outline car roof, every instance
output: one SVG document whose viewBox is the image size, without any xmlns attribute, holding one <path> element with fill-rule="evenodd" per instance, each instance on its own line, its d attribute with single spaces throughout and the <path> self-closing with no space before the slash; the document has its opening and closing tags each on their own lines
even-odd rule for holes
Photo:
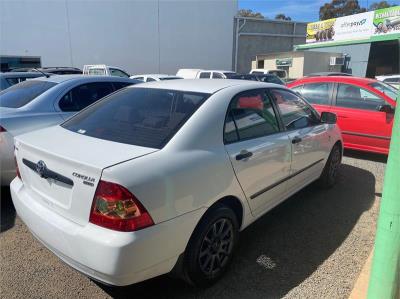
<svg viewBox="0 0 400 299">
<path fill-rule="evenodd" d="M 317 76 L 315 77 L 306 77 L 302 78 L 290 83 L 289 85 L 298 85 L 301 83 L 323 82 L 337 82 L 363 85 L 367 85 L 371 83 L 377 82 L 377 80 L 375 79 L 358 77 L 348 76 Z"/>
<path fill-rule="evenodd" d="M 236 72 L 225 70 L 200 70 L 203 72 L 214 72 L 229 73 L 234 73 Z"/>
<path fill-rule="evenodd" d="M 178 79 L 176 80 L 171 80 L 150 82 L 133 86 L 129 86 L 128 88 L 152 88 L 165 89 L 185 91 L 194 92 L 204 93 L 208 93 L 212 94 L 222 89 L 234 86 L 246 86 L 250 88 L 258 88 L 279 87 L 283 87 L 279 85 L 255 81 L 251 81 L 230 79 Z"/>
<path fill-rule="evenodd" d="M 114 76 L 99 76 L 89 75 L 73 74 L 70 74 L 66 75 L 53 75 L 49 77 L 40 77 L 34 80 L 39 80 L 57 83 L 61 83 L 66 81 L 77 80 L 83 80 L 104 81 L 124 81 L 135 80 L 133 79 L 126 78 Z"/>
<path fill-rule="evenodd" d="M 312 77 L 310 76 L 351 76 L 353 75 L 341 72 L 314 72 L 316 73 L 312 73 L 306 76 Z"/>
<path fill-rule="evenodd" d="M 6 78 L 24 77 L 32 77 L 32 76 L 36 77 L 45 76 L 42 73 L 38 72 L 8 72 L 6 73 L 0 73 L 0 76 Z"/>
</svg>

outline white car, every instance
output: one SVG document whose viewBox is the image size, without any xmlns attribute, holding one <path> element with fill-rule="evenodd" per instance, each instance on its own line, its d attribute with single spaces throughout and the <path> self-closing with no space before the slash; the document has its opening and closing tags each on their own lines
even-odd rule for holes
<svg viewBox="0 0 400 299">
<path fill-rule="evenodd" d="M 126 78 L 129 78 L 130 76 L 127 72 L 120 68 L 112 66 L 108 66 L 103 64 L 99 64 L 97 65 L 84 65 L 82 73 L 85 75 L 91 75 L 110 76 L 114 76 Z"/>
<path fill-rule="evenodd" d="M 182 79 L 181 77 L 164 74 L 143 74 L 139 75 L 135 75 L 130 77 L 131 79 L 135 79 L 140 80 L 144 82 L 160 81 L 169 80 Z"/>
<path fill-rule="evenodd" d="M 240 80 L 173 80 L 149 83 L 126 88 L 95 103 L 60 125 L 16 137 L 15 148 L 18 176 L 11 184 L 11 194 L 17 213 L 38 240 L 69 265 L 89 276 L 104 283 L 114 285 L 128 285 L 173 271 L 190 283 L 200 286 L 208 285 L 220 278 L 230 263 L 238 237 L 238 233 L 268 211 L 313 181 L 319 180 L 323 186 L 329 187 L 334 184 L 342 155 L 342 141 L 335 115 L 327 112 L 320 115 L 307 103 L 294 92 L 280 85 Z"/>
<path fill-rule="evenodd" d="M 237 74 L 236 73 L 231 71 L 221 70 L 214 70 L 192 69 L 179 69 L 176 75 L 185 79 L 229 79 L 231 75 L 232 76 Z"/>
<path fill-rule="evenodd" d="M 377 76 L 376 79 L 383 82 L 391 85 L 397 88 L 398 90 L 400 87 L 400 74 L 396 75 L 391 75 Z"/>
</svg>

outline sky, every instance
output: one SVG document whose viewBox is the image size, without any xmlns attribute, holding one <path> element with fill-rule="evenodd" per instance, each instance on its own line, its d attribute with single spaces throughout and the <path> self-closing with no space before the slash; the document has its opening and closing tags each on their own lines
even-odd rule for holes
<svg viewBox="0 0 400 299">
<path fill-rule="evenodd" d="M 279 13 L 283 13 L 288 16 L 292 18 L 292 20 L 310 22 L 319 20 L 319 8 L 324 4 L 332 1 L 328 0 L 238 0 L 239 9 L 250 9 L 254 11 L 262 13 L 266 17 L 272 19 Z M 368 6 L 374 2 L 379 2 L 372 0 L 359 0 L 360 6 L 364 7 Z M 387 1 L 392 4 L 400 3 L 400 1 L 392 0 Z"/>
</svg>

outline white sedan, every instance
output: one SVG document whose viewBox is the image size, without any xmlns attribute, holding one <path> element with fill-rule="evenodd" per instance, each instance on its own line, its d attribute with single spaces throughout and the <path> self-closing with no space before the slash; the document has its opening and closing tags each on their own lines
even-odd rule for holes
<svg viewBox="0 0 400 299">
<path fill-rule="evenodd" d="M 169 80 L 182 79 L 182 77 L 175 76 L 171 75 L 161 74 L 140 74 L 142 75 L 138 75 L 130 76 L 131 79 L 134 79 L 139 80 L 145 82 L 160 81 Z"/>
<path fill-rule="evenodd" d="M 230 263 L 238 238 L 238 233 L 268 211 L 316 179 L 325 187 L 333 186 L 341 161 L 343 144 L 334 113 L 324 113 L 320 116 L 313 108 L 295 93 L 280 85 L 238 80 L 206 80 L 172 80 L 128 87 L 97 102 L 60 125 L 15 137 L 15 150 L 18 174 L 11 184 L 12 198 L 18 214 L 38 240 L 69 265 L 89 276 L 104 283 L 114 285 L 127 285 L 173 271 L 190 283 L 199 286 L 209 285 L 220 278 Z"/>
</svg>

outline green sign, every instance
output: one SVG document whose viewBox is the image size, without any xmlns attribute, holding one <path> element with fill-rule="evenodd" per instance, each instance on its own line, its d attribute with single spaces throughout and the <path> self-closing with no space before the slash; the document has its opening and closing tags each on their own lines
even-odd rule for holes
<svg viewBox="0 0 400 299">
<path fill-rule="evenodd" d="M 400 33 L 400 6 L 393 7 L 377 10 L 375 12 L 373 21 L 374 29 L 374 35 L 382 35 L 389 34 Z"/>
<path fill-rule="evenodd" d="M 292 63 L 293 59 L 291 58 L 283 58 L 281 59 L 276 59 L 276 66 L 287 66 L 291 67 L 292 65 Z"/>
</svg>

